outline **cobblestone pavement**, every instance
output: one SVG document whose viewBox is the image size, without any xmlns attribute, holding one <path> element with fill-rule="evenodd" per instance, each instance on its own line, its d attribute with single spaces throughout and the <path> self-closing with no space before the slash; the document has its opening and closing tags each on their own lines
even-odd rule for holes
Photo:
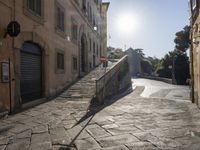
<svg viewBox="0 0 200 150">
<path fill-rule="evenodd" d="M 196 150 L 200 149 L 200 111 L 196 106 L 188 101 L 166 99 L 166 97 L 161 98 L 149 97 L 143 97 L 141 96 L 145 88 L 141 86 L 137 86 L 134 91 L 130 93 L 112 100 L 108 101 L 101 107 L 90 106 L 90 111 L 87 111 L 88 105 L 88 101 L 69 101 L 67 98 L 59 97 L 50 102 L 46 103 L 12 116 L 0 121 L 0 150 L 25 150 L 29 149 L 34 150 L 118 150 L 157 150 L 161 149 L 170 150 L 191 150 Z"/>
</svg>

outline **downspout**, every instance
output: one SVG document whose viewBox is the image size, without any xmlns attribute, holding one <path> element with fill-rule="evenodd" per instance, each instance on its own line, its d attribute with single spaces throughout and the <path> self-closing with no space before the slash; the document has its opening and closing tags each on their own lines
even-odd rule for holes
<svg viewBox="0 0 200 150">
<path fill-rule="evenodd" d="M 190 65 L 191 69 L 190 68 L 191 76 L 191 99 L 192 103 L 195 103 L 194 92 L 194 65 L 193 60 L 194 62 L 193 53 L 193 12 L 191 6 L 191 2 L 190 0 L 189 6 L 191 11 L 190 26 L 190 41 L 191 39 L 190 46 L 190 60 L 191 58 L 190 62 L 191 61 Z"/>
<path fill-rule="evenodd" d="M 11 60 L 14 62 L 12 64 L 14 65 L 15 64 L 14 61 L 15 57 L 14 58 L 15 41 L 13 36 L 12 39 L 12 52 L 11 53 L 13 58 L 11 59 L 9 57 L 9 72 L 10 76 L 9 74 L 10 77 L 9 84 L 9 88 L 10 92 L 9 90 L 10 96 L 10 115 L 12 112 L 12 83 L 13 79 L 10 79 L 12 78 L 11 71 L 11 65 L 10 67 L 11 63 L 10 64 Z M 12 20 L 15 21 L 16 19 L 16 0 L 13 0 L 13 15 Z M 15 71 L 15 68 L 14 69 Z"/>
<path fill-rule="evenodd" d="M 194 92 L 194 67 L 193 60 L 194 62 L 193 55 L 193 41 L 192 43 L 193 38 L 193 34 L 192 23 L 191 25 L 191 32 L 190 30 L 191 38 L 190 52 L 191 64 L 191 70 L 190 68 L 191 72 L 191 97 L 192 103 L 195 103 Z"/>
</svg>

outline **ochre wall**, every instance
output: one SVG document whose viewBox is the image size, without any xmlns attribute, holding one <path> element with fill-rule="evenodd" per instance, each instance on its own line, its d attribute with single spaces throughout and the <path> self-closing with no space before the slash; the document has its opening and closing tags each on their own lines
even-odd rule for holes
<svg viewBox="0 0 200 150">
<path fill-rule="evenodd" d="M 99 33 L 93 30 L 93 26 L 89 22 L 86 15 L 83 12 L 80 7 L 75 4 L 73 0 L 55 0 L 48 1 L 44 0 L 44 19 L 39 21 L 35 20 L 35 17 L 29 12 L 28 14 L 24 1 L 26 0 L 16 0 L 15 11 L 14 10 L 14 5 L 13 0 L 0 0 L 0 14 L 3 14 L 3 17 L 0 17 L 0 62 L 11 60 L 11 96 L 13 110 L 21 106 L 20 88 L 20 50 L 24 42 L 30 41 L 40 46 L 43 52 L 43 73 L 44 97 L 49 97 L 53 96 L 59 92 L 65 87 L 71 83 L 76 80 L 79 75 L 79 69 L 75 72 L 72 67 L 72 56 L 76 57 L 80 68 L 80 41 L 82 34 L 85 34 L 87 39 L 87 52 L 88 58 L 86 66 L 89 66 L 89 62 L 92 62 L 93 50 L 93 46 L 91 51 L 89 51 L 89 38 L 93 39 L 92 40 L 92 44 L 94 41 L 100 48 L 101 42 L 101 31 L 98 31 Z M 55 2 L 58 2 L 65 10 L 65 31 L 64 36 L 58 33 L 55 28 Z M 10 104 L 10 92 L 8 83 L 0 83 L 0 111 L 4 109 L 9 110 Z M 8 36 L 5 39 L 3 36 L 5 32 L 4 31 L 10 21 L 15 20 L 21 24 L 21 32 L 18 37 L 14 38 L 14 40 Z M 65 61 L 65 69 L 63 73 L 57 73 L 56 68 L 56 55 L 57 51 L 61 51 L 64 53 Z M 71 39 L 72 18 L 74 18 L 77 23 L 78 27 L 78 42 L 73 42 L 67 38 Z M 100 13 L 93 1 L 88 0 L 91 4 L 93 11 L 100 20 Z M 96 56 L 96 63 L 98 65 L 100 56 Z"/>
</svg>

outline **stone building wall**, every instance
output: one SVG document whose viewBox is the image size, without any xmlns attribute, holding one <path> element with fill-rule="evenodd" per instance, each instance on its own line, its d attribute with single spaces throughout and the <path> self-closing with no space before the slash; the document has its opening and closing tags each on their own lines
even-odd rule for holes
<svg viewBox="0 0 200 150">
<path fill-rule="evenodd" d="M 199 10 L 200 6 L 199 1 L 193 0 L 194 1 L 189 1 L 190 18 L 191 32 L 191 41 L 190 58 L 191 61 L 190 66 L 190 70 L 192 81 L 192 86 L 191 97 L 196 104 L 199 105 L 200 103 L 200 46 L 200 28 L 199 23 L 200 25 L 200 19 Z"/>
<path fill-rule="evenodd" d="M 41 78 L 42 93 L 41 98 L 46 98 L 51 97 L 62 91 L 62 89 L 68 86 L 80 76 L 82 76 L 88 72 L 101 62 L 99 61 L 101 48 L 103 44 L 101 38 L 102 31 L 100 29 L 102 19 L 101 16 L 101 1 L 79 0 L 53 0 L 49 1 L 45 0 L 41 0 L 42 4 L 41 9 L 41 15 L 37 15 L 28 8 L 27 0 L 0 0 L 0 14 L 4 17 L 0 17 L 0 62 L 8 62 L 10 59 L 10 83 L 4 83 L 0 82 L 0 110 L 10 110 L 10 105 L 13 110 L 19 109 L 23 103 L 21 96 L 20 78 L 21 76 L 21 52 L 24 43 L 28 42 L 39 47 L 41 51 L 41 60 L 42 58 L 41 67 Z M 8 34 L 5 38 L 5 31 L 9 22 L 13 21 L 14 19 L 21 25 L 21 32 L 16 38 L 11 38 Z M 64 31 L 59 30 L 57 27 L 57 15 L 58 8 L 64 12 Z M 64 57 L 64 69 L 58 69 L 57 58 L 58 53 Z M 77 39 L 73 39 L 73 24 L 75 24 L 77 28 Z M 91 12 L 89 12 L 89 7 L 91 8 Z M 31 88 L 31 85 L 26 86 Z M 91 15 L 91 20 L 89 17 Z"/>
</svg>

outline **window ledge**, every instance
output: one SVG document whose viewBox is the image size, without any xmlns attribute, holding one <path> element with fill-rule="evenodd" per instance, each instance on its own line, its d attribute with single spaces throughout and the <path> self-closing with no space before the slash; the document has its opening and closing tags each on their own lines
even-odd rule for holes
<svg viewBox="0 0 200 150">
<path fill-rule="evenodd" d="M 64 38 L 65 40 L 66 36 L 65 32 L 57 28 L 56 27 L 55 32 L 63 38 Z"/>
<path fill-rule="evenodd" d="M 31 19 L 38 23 L 42 25 L 44 25 L 44 17 L 42 16 L 40 16 L 36 14 L 27 8 L 24 8 L 24 14 Z"/>
<path fill-rule="evenodd" d="M 64 74 L 65 72 L 65 70 L 63 69 L 56 69 L 56 74 Z"/>
<path fill-rule="evenodd" d="M 76 39 L 71 39 L 71 42 L 76 45 L 78 44 L 78 40 Z"/>
</svg>

